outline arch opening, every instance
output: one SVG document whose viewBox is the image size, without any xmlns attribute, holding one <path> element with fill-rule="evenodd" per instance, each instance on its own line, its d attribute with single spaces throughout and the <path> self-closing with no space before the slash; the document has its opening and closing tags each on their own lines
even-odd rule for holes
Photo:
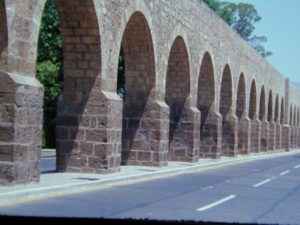
<svg viewBox="0 0 300 225">
<path fill-rule="evenodd" d="M 245 80 L 243 72 L 240 76 L 238 86 L 237 97 L 237 101 L 236 114 L 239 119 L 240 121 L 243 114 L 244 114 L 246 103 L 246 93 Z"/>
<path fill-rule="evenodd" d="M 267 120 L 270 122 L 272 122 L 273 118 L 273 98 L 272 91 L 269 92 L 268 105 L 268 109 Z"/>
<path fill-rule="evenodd" d="M 237 144 L 235 138 L 235 131 L 236 133 L 235 127 L 235 123 L 238 121 L 234 121 L 232 115 L 232 81 L 231 73 L 229 65 L 226 65 L 223 71 L 221 87 L 220 98 L 220 108 L 219 110 L 221 114 L 223 119 L 222 120 L 222 154 L 225 155 L 235 155 L 236 153 L 236 148 Z"/>
<path fill-rule="evenodd" d="M 152 152 L 153 148 L 149 140 L 151 130 L 147 116 L 151 110 L 149 106 L 154 99 L 154 95 L 152 92 L 155 82 L 155 65 L 153 44 L 150 29 L 147 21 L 144 15 L 139 12 L 135 12 L 130 18 L 126 25 L 125 30 L 123 34 L 121 51 L 123 51 L 124 57 L 125 79 L 125 89 L 123 101 L 123 114 L 122 137 L 122 153 L 121 160 L 123 165 L 130 164 L 148 164 L 153 160 L 153 156 Z"/>
<path fill-rule="evenodd" d="M 283 124 L 284 122 L 284 100 L 282 96 L 281 103 L 280 118 L 280 123 Z"/>
<path fill-rule="evenodd" d="M 259 120 L 262 121 L 265 116 L 266 111 L 265 96 L 265 92 L 264 85 L 261 90 L 260 98 L 260 102 L 259 115 Z"/>
<path fill-rule="evenodd" d="M 249 117 L 252 121 L 253 120 L 256 113 L 257 108 L 256 110 L 257 105 L 256 100 L 256 85 L 254 79 L 251 84 L 250 96 L 249 107 Z"/>
<path fill-rule="evenodd" d="M 6 11 L 5 0 L 0 0 L 0 69 L 5 71 L 6 65 L 7 49 L 8 41 L 7 22 Z"/>
<path fill-rule="evenodd" d="M 65 1 L 54 0 L 60 22 L 59 27 L 62 36 L 63 44 L 63 85 L 62 92 L 58 99 L 57 111 L 56 130 L 57 166 L 57 171 L 93 172 L 98 173 L 111 171 L 115 171 L 114 164 L 108 165 L 108 159 L 113 153 L 99 153 L 96 149 L 107 140 L 101 129 L 97 124 L 102 124 L 106 114 L 99 109 L 104 106 L 101 100 L 103 97 L 100 92 L 101 82 L 101 47 L 99 26 L 94 4 L 92 0 L 82 1 L 65 0 Z"/>
<path fill-rule="evenodd" d="M 166 93 L 165 102 L 169 105 L 170 109 L 169 137 L 169 159 L 177 160 L 181 156 L 185 156 L 188 149 L 186 149 L 186 139 L 185 135 L 183 131 L 183 125 L 185 105 L 188 97 L 190 93 L 190 71 L 189 64 L 188 55 L 185 43 L 182 37 L 178 36 L 174 41 L 171 48 L 168 63 L 167 75 L 166 84 Z"/>
<path fill-rule="evenodd" d="M 274 119 L 276 124 L 275 127 L 275 139 L 276 149 L 280 149 L 281 147 L 282 130 L 282 126 L 280 124 L 280 119 L 281 121 L 280 114 L 280 108 L 279 97 L 277 93 L 275 101 L 275 112 Z"/>
<path fill-rule="evenodd" d="M 205 123 L 210 110 L 213 104 L 215 97 L 214 77 L 214 73 L 212 61 L 210 54 L 206 52 L 203 57 L 201 64 L 199 77 L 198 84 L 198 98 L 197 105 L 198 103 L 198 108 L 201 112 L 201 134 L 202 134 Z"/>
<path fill-rule="evenodd" d="M 277 94 L 276 96 L 275 105 L 275 109 L 274 120 L 276 123 L 279 122 L 279 98 Z"/>
</svg>

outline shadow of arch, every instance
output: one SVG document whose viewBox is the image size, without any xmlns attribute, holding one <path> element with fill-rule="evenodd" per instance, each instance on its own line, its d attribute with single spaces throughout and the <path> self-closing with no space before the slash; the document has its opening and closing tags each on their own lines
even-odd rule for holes
<svg viewBox="0 0 300 225">
<path fill-rule="evenodd" d="M 275 149 L 281 149 L 282 137 L 282 128 L 280 120 L 281 120 L 280 115 L 280 105 L 279 98 L 278 94 L 276 94 L 275 103 L 275 117 L 274 115 L 275 122 Z"/>
<path fill-rule="evenodd" d="M 239 119 L 239 121 L 241 120 L 242 116 L 243 115 L 245 111 L 246 101 L 246 93 L 245 78 L 243 73 L 241 73 L 239 80 L 237 92 L 237 101 L 236 114 Z"/>
<path fill-rule="evenodd" d="M 265 95 L 265 90 L 264 86 L 262 86 L 260 96 L 260 100 L 259 115 L 259 120 L 261 120 L 262 121 L 265 116 L 266 110 Z"/>
<path fill-rule="evenodd" d="M 239 154 L 248 154 L 250 151 L 250 140 L 251 126 L 250 121 L 245 111 L 246 107 L 246 85 L 245 78 L 243 73 L 241 73 L 239 79 L 237 90 L 236 111 L 236 115 L 238 118 L 239 123 L 238 126 L 238 144 Z"/>
<path fill-rule="evenodd" d="M 205 127 L 206 120 L 215 98 L 214 74 L 213 66 L 211 57 L 209 53 L 210 52 L 205 52 L 201 64 L 199 77 L 198 82 L 198 101 L 197 99 L 198 108 L 201 112 L 201 131 L 200 135 L 202 136 L 204 125 Z"/>
<path fill-rule="evenodd" d="M 273 97 L 272 90 L 269 91 L 268 106 L 268 110 L 267 119 L 270 123 L 273 119 Z"/>
<path fill-rule="evenodd" d="M 222 116 L 222 154 L 230 156 L 236 154 L 234 153 L 235 149 L 235 129 L 234 125 L 235 121 L 233 121 L 231 117 L 233 113 L 232 110 L 232 77 L 230 68 L 228 64 L 227 63 L 223 71 L 222 78 L 220 96 L 220 106 L 219 110 Z"/>
<path fill-rule="evenodd" d="M 6 68 L 7 58 L 6 60 L 7 54 L 8 37 L 7 24 L 6 9 L 5 0 L 0 0 L 0 70 L 5 70 Z"/>
<path fill-rule="evenodd" d="M 265 89 L 264 84 L 261 89 L 259 107 L 259 119 L 261 122 L 261 136 L 260 140 L 261 144 L 261 149 L 264 151 L 266 151 L 268 147 L 269 139 L 269 124 L 266 119 L 266 100 Z"/>
<path fill-rule="evenodd" d="M 185 116 L 184 111 L 187 103 L 187 99 L 190 93 L 190 71 L 188 54 L 185 42 L 181 36 L 177 36 L 174 41 L 171 48 L 169 56 L 167 73 L 166 82 L 166 93 L 165 102 L 169 105 L 170 109 L 169 139 L 169 159 L 174 160 L 181 156 L 183 157 L 187 154 L 185 154 L 187 142 L 184 132 L 183 133 L 184 128 L 181 120 L 185 120 Z"/>
<path fill-rule="evenodd" d="M 274 120 L 276 123 L 279 122 L 279 98 L 277 93 L 275 101 L 275 109 Z"/>
<path fill-rule="evenodd" d="M 267 119 L 269 123 L 269 148 L 270 150 L 274 150 L 275 149 L 276 135 L 276 128 L 274 120 L 275 113 L 274 112 L 274 104 L 273 93 L 271 89 L 269 92 L 268 106 L 268 110 Z"/>
<path fill-rule="evenodd" d="M 200 140 L 200 156 L 206 158 L 216 158 L 220 157 L 221 151 L 221 141 L 220 127 L 222 123 L 222 119 L 220 114 L 216 112 L 215 105 L 215 87 L 214 68 L 213 61 L 209 52 L 205 52 L 203 56 L 200 68 L 198 82 L 197 105 L 198 108 L 201 112 Z"/>
<path fill-rule="evenodd" d="M 284 115 L 285 117 L 284 111 L 285 113 L 284 104 L 284 99 L 282 96 L 281 103 L 280 118 L 280 122 L 283 126 L 284 122 Z"/>
<path fill-rule="evenodd" d="M 251 84 L 250 94 L 249 107 L 249 117 L 252 121 L 253 120 L 255 115 L 257 111 L 257 101 L 256 88 L 256 84 L 254 79 Z"/>
<path fill-rule="evenodd" d="M 122 164 L 138 164 L 138 161 L 148 163 L 152 160 L 151 155 L 151 146 L 149 145 L 149 141 L 152 121 L 147 119 L 147 115 L 151 110 L 149 105 L 154 98 L 154 94 L 151 93 L 155 83 L 155 64 L 152 37 L 148 23 L 144 15 L 139 12 L 135 12 L 130 18 L 125 29 L 122 40 L 122 44 L 124 52 L 125 64 L 125 86 L 126 94 L 123 100 L 123 118 L 122 141 Z"/>
<path fill-rule="evenodd" d="M 108 170 L 108 160 L 106 154 L 96 155 L 93 151 L 94 146 L 107 141 L 107 136 L 95 125 L 102 122 L 100 117 L 104 115 L 101 110 L 104 106 L 101 100 L 103 97 L 100 91 L 101 83 L 101 51 L 100 34 L 97 17 L 93 1 L 91 0 L 82 1 L 66 0 L 63 1 L 55 0 L 55 2 L 60 22 L 60 29 L 63 40 L 63 55 L 64 65 L 63 92 L 59 98 L 58 102 L 56 139 L 57 151 L 57 171 L 64 171 L 89 172 L 102 172 Z"/>
</svg>

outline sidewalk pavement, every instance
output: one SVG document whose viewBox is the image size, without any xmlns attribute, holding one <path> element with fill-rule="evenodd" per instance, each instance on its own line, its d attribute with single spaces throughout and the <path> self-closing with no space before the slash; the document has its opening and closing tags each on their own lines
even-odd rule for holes
<svg viewBox="0 0 300 225">
<path fill-rule="evenodd" d="M 82 191 L 89 191 L 102 188 L 107 188 L 116 185 L 126 184 L 132 182 L 138 182 L 161 177 L 175 175 L 189 172 L 193 172 L 206 169 L 210 169 L 221 166 L 228 165 L 250 161 L 286 156 L 300 153 L 300 149 L 299 149 L 288 152 L 281 150 L 258 153 L 252 153 L 249 155 L 240 155 L 236 157 L 221 157 L 221 159 L 199 159 L 199 161 L 195 163 L 177 162 L 169 162 L 168 166 L 159 168 L 155 167 L 139 166 L 122 166 L 120 172 L 109 174 L 93 174 L 71 173 L 61 173 L 53 172 L 41 174 L 40 182 L 26 185 L 8 186 L 0 186 L 0 206 L 37 199 L 79 192 Z M 42 157 L 55 157 L 55 151 L 51 150 L 43 150 Z"/>
</svg>

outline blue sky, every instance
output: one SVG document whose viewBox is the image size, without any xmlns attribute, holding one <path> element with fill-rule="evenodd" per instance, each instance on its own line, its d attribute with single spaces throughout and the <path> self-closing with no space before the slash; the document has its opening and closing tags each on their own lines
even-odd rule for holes
<svg viewBox="0 0 300 225">
<path fill-rule="evenodd" d="M 222 0 L 236 3 L 241 2 L 253 4 L 258 12 L 258 14 L 263 18 L 255 26 L 256 28 L 254 32 L 257 36 L 265 36 L 269 39 L 264 45 L 267 50 L 273 52 L 272 56 L 267 57 L 267 59 L 283 76 L 290 78 L 291 81 L 300 83 L 300 0 Z"/>
</svg>

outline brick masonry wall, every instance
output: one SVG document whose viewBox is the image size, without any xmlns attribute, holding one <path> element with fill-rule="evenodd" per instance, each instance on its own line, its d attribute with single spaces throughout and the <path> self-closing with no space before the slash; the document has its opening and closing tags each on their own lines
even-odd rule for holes
<svg viewBox="0 0 300 225">
<path fill-rule="evenodd" d="M 56 0 L 64 43 L 64 93 L 59 97 L 57 135 L 58 157 L 57 163 L 59 171 L 67 171 L 105 173 L 118 171 L 121 164 L 162 166 L 167 165 L 168 159 L 194 162 L 200 157 L 208 157 L 217 158 L 223 155 L 247 154 L 251 152 L 281 148 L 288 150 L 299 146 L 299 121 L 300 91 L 296 88 L 260 56 L 200 0 L 183 1 L 179 0 L 152 1 L 140 0 L 123 1 L 115 0 Z M 0 0 L 0 70 L 1 74 L 0 87 L 0 165 L 1 169 L 0 179 L 2 184 L 26 183 L 38 181 L 39 173 L 38 169 L 42 118 L 42 87 L 35 78 L 36 57 L 39 28 L 45 0 Z M 116 94 L 118 61 L 122 42 L 125 54 L 126 82 L 127 94 L 123 100 Z M 245 82 L 239 82 L 242 73 Z M 175 135 L 170 139 L 170 130 Z M 18 118 L 28 118 L 20 122 Z"/>
</svg>

